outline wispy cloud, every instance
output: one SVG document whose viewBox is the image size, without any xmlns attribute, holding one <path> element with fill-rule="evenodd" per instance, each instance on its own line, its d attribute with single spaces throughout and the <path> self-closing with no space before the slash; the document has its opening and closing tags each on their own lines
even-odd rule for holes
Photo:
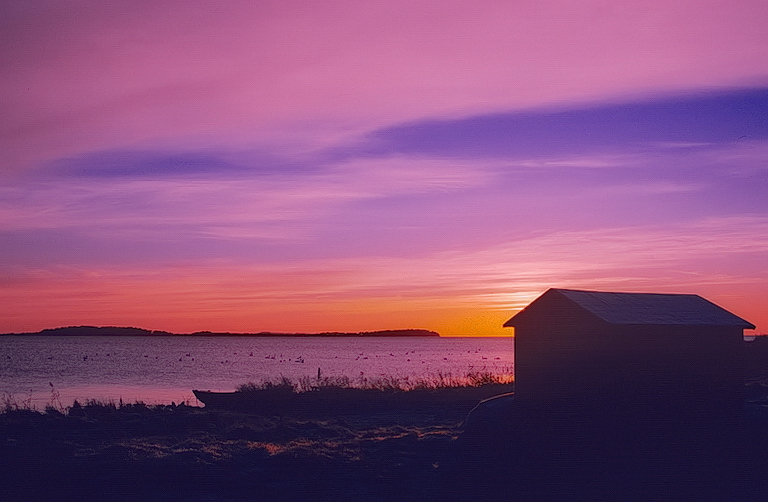
<svg viewBox="0 0 768 502">
<path fill-rule="evenodd" d="M 761 215 L 768 211 L 768 173 L 765 169 L 766 150 L 760 113 L 768 102 L 765 92 L 755 90 L 587 108 L 580 110 L 485 116 L 451 121 L 428 121 L 377 131 L 366 137 L 343 138 L 345 146 L 286 155 L 260 150 L 161 149 L 101 151 L 59 160 L 0 186 L 0 208 L 4 253 L 22 262 L 79 263 L 87 259 L 102 263 L 124 260 L 165 263 L 178 257 L 186 260 L 231 259 L 244 264 L 306 257 L 310 251 L 319 257 L 349 259 L 368 256 L 425 257 L 449 249 L 471 250 L 492 246 L 512 235 L 522 239 L 543 233 L 683 225 L 706 218 Z M 700 106 L 715 114 L 737 117 L 730 126 L 698 134 L 710 141 L 694 144 L 665 141 L 687 132 L 702 112 L 686 115 L 688 108 Z M 555 123 L 553 141 L 544 141 L 536 154 L 504 143 L 527 123 Z M 424 134 L 426 143 L 389 141 L 387 148 L 370 146 L 394 131 Z M 566 147 L 597 132 L 606 136 L 573 148 L 548 148 L 559 136 L 568 133 Z M 618 133 L 603 125 L 591 130 L 588 117 L 613 116 Z M 752 130 L 757 139 L 729 141 L 731 131 Z M 651 122 L 655 113 L 674 121 L 656 129 Z M 654 141 L 639 142 L 629 134 L 634 127 Z M 625 121 L 630 116 L 642 117 L 644 122 Z M 450 132 L 444 139 L 438 133 L 444 129 Z M 738 107 L 745 102 L 757 107 Z"/>
<path fill-rule="evenodd" d="M 159 252 L 154 244 L 171 239 L 185 246 L 193 246 L 190 240 L 198 239 L 304 241 L 320 232 L 351 205 L 360 201 L 458 191 L 485 185 L 491 178 L 488 166 L 462 161 L 443 161 L 419 158 L 379 158 L 334 164 L 263 169 L 231 168 L 231 164 L 216 159 L 208 165 L 209 156 L 188 156 L 191 161 L 173 170 L 155 168 L 157 163 L 174 162 L 183 157 L 166 157 L 137 153 L 108 159 L 88 157 L 82 161 L 85 171 L 78 169 L 74 160 L 47 179 L 21 179 L 0 188 L 0 216 L 8 242 L 16 241 L 7 232 L 66 232 L 83 239 L 130 241 L 135 250 L 138 242 L 145 242 L 145 255 Z M 111 169 L 121 160 L 128 163 L 128 168 Z M 222 247 L 223 256 L 229 252 Z"/>
<path fill-rule="evenodd" d="M 623 153 L 627 148 L 636 149 L 655 145 L 666 149 L 671 146 L 691 148 L 704 145 L 768 139 L 768 123 L 764 118 L 768 105 L 768 91 L 762 88 L 737 91 L 684 95 L 631 103 L 598 104 L 588 108 L 559 110 L 533 110 L 525 112 L 498 113 L 455 119 L 425 120 L 378 130 L 371 135 L 371 151 L 462 157 L 522 157 L 584 153 L 617 149 Z"/>
<path fill-rule="evenodd" d="M 765 28 L 768 12 L 760 2 L 711 2 L 707 9 L 685 2 L 624 2 L 621 9 L 606 9 L 603 2 L 499 2 L 470 6 L 429 0 L 307 3 L 234 1 L 224 9 L 205 0 L 158 2 L 136 6 L 83 0 L 79 8 L 44 0 L 31 7 L 19 2 L 0 5 L 0 133 L 4 147 L 0 153 L 0 305 L 3 324 L 124 323 L 171 329 L 366 329 L 401 325 L 467 326 L 466 319 L 493 319 L 521 306 L 549 286 L 711 292 L 719 299 L 740 289 L 741 303 L 757 311 L 744 297 L 765 297 L 768 130 L 768 89 L 757 84 L 768 73 Z"/>
<path fill-rule="evenodd" d="M 499 316 L 507 315 L 549 287 L 680 292 L 711 292 L 715 300 L 728 298 L 724 292 L 735 288 L 764 288 L 768 281 L 761 265 L 768 250 L 768 219 L 761 216 L 711 219 L 667 228 L 626 227 L 576 232 L 556 232 L 473 251 L 445 251 L 424 259 L 361 257 L 353 259 L 305 259 L 282 263 L 246 265 L 218 260 L 187 266 L 180 265 L 147 269 L 106 268 L 88 269 L 69 267 L 29 271 L 4 288 L 4 303 L 13 306 L 25 297 L 25 288 L 33 287 L 40 300 L 51 299 L 64 288 L 71 288 L 75 298 L 88 298 L 92 314 L 105 315 L 113 305 L 138 295 L 175 318 L 190 309 L 208 314 L 208 322 L 223 322 L 222 313 L 234 313 L 237 322 L 262 323 L 274 326 L 277 321 L 270 310 L 298 313 L 306 308 L 319 309 L 312 318 L 316 323 L 323 317 L 318 311 L 335 312 L 335 321 L 344 324 L 362 322 L 354 306 L 380 314 L 397 312 L 433 323 L 446 322 L 438 317 L 464 315 L 468 312 L 498 312 Z M 285 326 L 293 326 L 289 320 L 282 319 Z M 129 307 L 146 306 L 144 301 Z M 69 305 L 74 299 L 58 301 Z M 120 284 L 119 290 L 106 285 Z M 432 318 L 426 313 L 435 308 Z M 742 312 L 747 317 L 756 312 Z"/>
<path fill-rule="evenodd" d="M 652 94 L 739 85 L 764 79 L 767 70 L 764 29 L 768 15 L 761 1 L 712 1 L 704 8 L 693 2 L 625 1 L 622 9 L 606 8 L 602 2 L 549 0 L 531 4 L 492 2 L 481 6 L 432 0 L 313 3 L 291 2 L 277 6 L 271 3 L 233 0 L 225 10 L 209 0 L 167 1 L 138 9 L 123 3 L 82 0 L 78 9 L 55 1 L 39 0 L 33 7 L 6 2 L 0 8 L 0 58 L 3 62 L 0 84 L 0 133 L 6 141 L 0 160 L 2 171 L 23 171 L 36 163 L 90 151 L 158 144 L 202 148 L 282 144 L 305 147 L 351 131 L 358 132 L 430 117 L 465 116 Z M 378 139 L 408 141 L 414 132 L 396 128 Z M 620 117 L 604 117 L 620 126 Z M 460 144 L 471 146 L 471 136 Z"/>
</svg>

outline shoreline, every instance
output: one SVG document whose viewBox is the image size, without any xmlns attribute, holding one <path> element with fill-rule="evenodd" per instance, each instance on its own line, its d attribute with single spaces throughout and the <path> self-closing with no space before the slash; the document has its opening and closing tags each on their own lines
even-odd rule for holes
<svg viewBox="0 0 768 502">
<path fill-rule="evenodd" d="M 367 389 L 361 399 L 360 389 L 332 389 L 312 406 L 290 404 L 301 394 L 289 393 L 287 388 L 269 388 L 259 403 L 272 402 L 271 408 L 251 409 L 247 412 L 182 405 L 157 405 L 101 403 L 81 403 L 63 410 L 51 408 L 41 412 L 19 408 L 0 412 L 0 469 L 14 474 L 4 485 L 4 500 L 117 500 L 121 501 L 170 500 L 360 501 L 437 501 L 444 471 L 466 415 L 478 399 L 508 389 L 508 385 L 494 385 L 395 392 L 404 401 L 392 401 L 392 391 Z M 391 396 L 387 407 L 360 405 L 377 401 L 384 393 Z"/>
<path fill-rule="evenodd" d="M 479 400 L 511 390 L 510 384 L 400 389 L 383 386 L 378 389 L 343 388 L 334 380 L 308 379 L 309 387 L 302 394 L 290 380 L 242 385 L 242 394 L 253 393 L 253 402 L 242 408 L 85 402 L 39 411 L 7 406 L 0 416 L 0 469 L 13 474 L 4 485 L 3 500 L 115 501 L 333 501 L 506 502 L 585 500 L 761 500 L 768 487 L 768 344 L 768 338 L 751 345 L 746 359 L 745 412 L 741 422 L 725 427 L 677 420 L 661 432 L 636 428 L 643 420 L 607 420 L 596 425 L 554 421 L 547 423 L 528 420 L 519 408 L 502 419 L 503 427 L 466 435 L 464 420 Z"/>
<path fill-rule="evenodd" d="M 768 392 L 755 402 L 753 411 L 736 430 L 706 432 L 705 438 L 723 438 L 732 457 L 720 458 L 717 448 L 699 439 L 694 450 L 708 452 L 691 458 L 686 450 L 678 458 L 696 462 L 689 468 L 682 462 L 669 464 L 673 477 L 644 443 L 623 443 L 623 458 L 598 449 L 572 452 L 567 449 L 570 424 L 546 428 L 546 436 L 514 413 L 505 418 L 505 430 L 479 436 L 465 435 L 464 420 L 479 400 L 511 390 L 508 384 L 402 390 L 328 387 L 301 393 L 278 382 L 240 391 L 254 397 L 253 405 L 243 408 L 84 402 L 62 410 L 51 407 L 43 411 L 7 407 L 0 415 L 0 469 L 14 473 L 4 485 L 4 500 L 231 501 L 417 501 L 422 502 L 568 500 L 644 500 L 630 495 L 669 492 L 669 499 L 699 492 L 701 484 L 717 483 L 720 491 L 748 501 L 747 493 L 764 493 L 768 485 Z M 599 486 L 587 482 L 591 475 L 604 480 Z M 678 474 L 692 477 L 696 483 L 678 481 Z M 658 485 L 644 486 L 651 472 Z M 706 468 L 712 479 L 690 469 Z M 564 485 L 551 485 L 552 476 L 559 476 Z M 613 431 L 621 436 L 634 433 L 629 429 Z M 532 489 L 541 490 L 540 496 L 531 496 Z M 739 466 L 738 476 L 727 470 Z M 561 450 L 575 457 L 562 457 Z"/>
</svg>

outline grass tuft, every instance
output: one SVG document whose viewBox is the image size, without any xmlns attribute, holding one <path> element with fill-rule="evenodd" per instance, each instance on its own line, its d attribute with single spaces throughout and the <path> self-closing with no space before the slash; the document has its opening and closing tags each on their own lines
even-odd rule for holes
<svg viewBox="0 0 768 502">
<path fill-rule="evenodd" d="M 372 378 L 361 376 L 355 379 L 345 376 L 334 376 L 302 377 L 298 380 L 294 381 L 283 375 L 277 381 L 267 380 L 259 382 L 250 382 L 237 386 L 237 392 L 244 393 L 275 394 L 273 395 L 311 392 L 326 389 L 349 389 L 372 390 L 389 392 L 400 391 L 404 392 L 417 390 L 457 388 L 466 387 L 479 387 L 487 385 L 511 385 L 514 380 L 511 370 L 502 373 L 480 372 L 470 372 L 461 376 L 455 376 L 450 373 L 439 372 L 433 375 L 411 380 L 408 376 L 403 377 L 387 376 Z"/>
</svg>

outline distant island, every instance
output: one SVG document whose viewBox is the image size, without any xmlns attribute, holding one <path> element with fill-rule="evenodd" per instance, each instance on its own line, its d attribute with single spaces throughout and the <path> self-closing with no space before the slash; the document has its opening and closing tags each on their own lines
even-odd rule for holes
<svg viewBox="0 0 768 502">
<path fill-rule="evenodd" d="M 298 337 L 440 337 L 439 333 L 433 331 L 421 329 L 385 330 L 361 332 L 332 332 L 310 333 L 278 333 L 272 332 L 242 333 L 199 331 L 194 333 L 182 334 L 158 330 L 150 330 L 132 327 L 107 327 L 85 326 L 64 327 L 45 329 L 38 332 L 12 333 L 5 333 L 0 336 L 228 336 L 251 337 L 285 337 L 289 336 Z"/>
</svg>

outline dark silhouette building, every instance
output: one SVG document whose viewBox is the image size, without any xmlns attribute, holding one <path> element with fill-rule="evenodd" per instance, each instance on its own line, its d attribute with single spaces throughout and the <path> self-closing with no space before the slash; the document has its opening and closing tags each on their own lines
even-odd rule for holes
<svg viewBox="0 0 768 502">
<path fill-rule="evenodd" d="M 460 455 L 448 485 L 454 500 L 621 500 L 625 501 L 730 500 L 764 500 L 763 475 L 757 483 L 746 474 L 745 466 L 765 463 L 764 427 L 751 425 L 742 411 L 744 390 L 744 329 L 755 329 L 752 324 L 697 295 L 620 293 L 550 289 L 504 324 L 515 328 L 515 397 L 503 396 L 481 403 L 469 416 L 459 444 Z M 761 430 L 758 436 L 751 435 L 750 430 Z"/>
<path fill-rule="evenodd" d="M 666 412 L 698 414 L 716 412 L 728 416 L 741 409 L 744 384 L 743 375 L 743 331 L 755 326 L 698 295 L 595 292 L 564 289 L 549 289 L 503 325 L 515 328 L 515 400 L 519 405 L 533 408 L 607 413 Z"/>
</svg>

